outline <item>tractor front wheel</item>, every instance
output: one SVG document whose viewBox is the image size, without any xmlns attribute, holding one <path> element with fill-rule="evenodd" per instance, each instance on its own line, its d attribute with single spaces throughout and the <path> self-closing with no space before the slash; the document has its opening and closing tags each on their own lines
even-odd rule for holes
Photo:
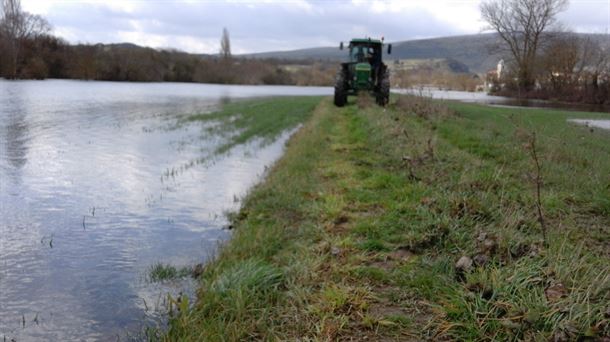
<svg viewBox="0 0 610 342">
<path fill-rule="evenodd" d="M 337 76 L 336 82 L 334 90 L 334 104 L 338 107 L 343 107 L 347 102 L 347 95 L 346 82 L 344 72 L 340 72 Z"/>
</svg>

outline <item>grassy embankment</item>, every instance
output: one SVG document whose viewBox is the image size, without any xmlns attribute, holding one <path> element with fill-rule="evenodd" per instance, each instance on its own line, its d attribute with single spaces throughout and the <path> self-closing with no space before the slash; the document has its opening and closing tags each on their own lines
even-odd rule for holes
<svg viewBox="0 0 610 342">
<path fill-rule="evenodd" d="M 290 141 L 285 155 L 272 169 L 266 180 L 252 191 L 235 220 L 236 233 L 202 275 L 197 303 L 189 310 L 185 299 L 177 299 L 166 339 L 188 341 L 261 339 L 270 340 L 404 339 L 495 340 L 572 340 L 581 337 L 610 335 L 609 319 L 610 133 L 567 124 L 566 117 L 610 117 L 605 114 L 582 114 L 530 109 L 505 109 L 454 103 L 443 105 L 420 99 L 401 98 L 386 110 L 373 106 L 334 108 L 328 99 L 321 102 L 301 130 Z M 543 240 L 536 206 L 534 149 L 541 165 L 541 205 L 548 234 L 546 244 Z M 531 131 L 537 134 L 532 147 Z"/>
</svg>

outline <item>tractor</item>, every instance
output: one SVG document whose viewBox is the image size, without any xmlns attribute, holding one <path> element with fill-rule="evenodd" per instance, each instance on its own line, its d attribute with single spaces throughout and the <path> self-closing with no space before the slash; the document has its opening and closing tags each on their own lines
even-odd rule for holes
<svg viewBox="0 0 610 342">
<path fill-rule="evenodd" d="M 389 72 L 387 65 L 383 63 L 382 57 L 383 39 L 360 38 L 351 40 L 348 47 L 349 51 L 349 61 L 341 64 L 341 68 L 337 74 L 334 95 L 334 104 L 339 107 L 344 106 L 347 102 L 348 95 L 356 95 L 360 92 L 368 92 L 374 95 L 377 104 L 383 106 L 387 104 L 389 100 L 390 85 Z M 392 49 L 392 45 L 388 44 L 386 53 L 391 54 Z M 343 42 L 340 42 L 340 50 L 344 49 Z"/>
</svg>

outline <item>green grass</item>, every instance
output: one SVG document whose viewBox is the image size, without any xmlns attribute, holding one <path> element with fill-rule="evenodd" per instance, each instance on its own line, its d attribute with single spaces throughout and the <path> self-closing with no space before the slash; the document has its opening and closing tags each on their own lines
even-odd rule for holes
<svg viewBox="0 0 610 342">
<path fill-rule="evenodd" d="M 400 96 L 385 110 L 374 106 L 334 108 L 329 100 L 323 99 L 289 143 L 285 156 L 274 166 L 267 179 L 250 193 L 235 221 L 235 235 L 203 272 L 197 302 L 190 308 L 179 299 L 183 309 L 175 312 L 165 339 L 182 341 L 387 339 L 392 340 L 571 340 L 609 336 L 610 328 L 608 310 L 610 283 L 609 241 L 610 213 L 610 133 L 565 123 L 566 118 L 610 118 L 610 115 L 533 109 L 509 109 L 457 103 L 442 103 Z M 535 207 L 534 185 L 530 177 L 535 168 L 525 145 L 535 130 L 542 169 L 542 203 L 549 241 L 543 241 Z M 479 262 L 465 272 L 456 270 L 454 264 L 464 255 Z"/>
</svg>

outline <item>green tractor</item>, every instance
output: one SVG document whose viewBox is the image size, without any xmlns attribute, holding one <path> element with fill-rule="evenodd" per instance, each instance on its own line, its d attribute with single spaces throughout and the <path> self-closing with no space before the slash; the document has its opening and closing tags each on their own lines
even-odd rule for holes
<svg viewBox="0 0 610 342">
<path fill-rule="evenodd" d="M 349 44 L 349 61 L 341 64 L 341 68 L 337 75 L 336 80 L 334 98 L 334 104 L 339 107 L 344 106 L 347 102 L 348 95 L 356 95 L 360 92 L 365 91 L 373 94 L 378 105 L 385 106 L 389 100 L 390 85 L 389 72 L 387 65 L 383 63 L 382 56 L 383 40 L 365 38 L 363 39 L 352 39 Z M 387 53 L 391 55 L 392 47 L 390 43 L 387 48 Z M 343 41 L 340 45 L 340 49 L 343 50 Z"/>
</svg>

